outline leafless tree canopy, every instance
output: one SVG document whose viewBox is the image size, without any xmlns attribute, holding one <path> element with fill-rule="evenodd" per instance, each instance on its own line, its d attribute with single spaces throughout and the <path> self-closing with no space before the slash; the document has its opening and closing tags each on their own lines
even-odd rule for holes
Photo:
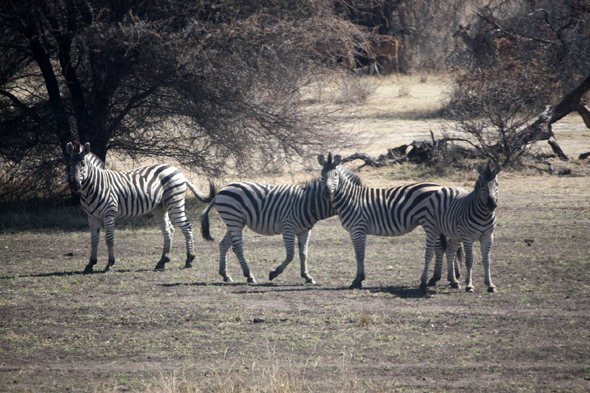
<svg viewBox="0 0 590 393">
<path fill-rule="evenodd" d="M 227 170 L 259 169 L 296 156 L 313 153 L 314 149 L 341 144 L 346 138 L 329 123 L 325 108 L 305 105 L 304 90 L 318 79 L 327 64 L 335 64 L 354 51 L 355 42 L 363 42 L 364 32 L 335 14 L 332 2 L 317 0 L 290 2 L 232 0 L 218 1 L 184 0 L 145 1 L 43 0 L 7 0 L 0 4 L 0 139 L 0 155 L 5 163 L 3 184 L 27 177 L 27 188 L 64 179 L 65 145 L 74 140 L 91 143 L 93 151 L 105 160 L 109 151 L 127 154 L 132 157 L 169 157 L 201 173 L 215 175 Z"/>
</svg>

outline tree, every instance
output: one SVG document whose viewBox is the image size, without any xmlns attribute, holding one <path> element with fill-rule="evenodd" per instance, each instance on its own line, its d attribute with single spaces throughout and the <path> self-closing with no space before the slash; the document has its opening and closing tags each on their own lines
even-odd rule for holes
<svg viewBox="0 0 590 393">
<path fill-rule="evenodd" d="M 94 153 L 105 161 L 109 151 L 133 157 L 151 157 L 172 159 L 200 173 L 215 175 L 233 169 L 243 172 L 266 167 L 342 143 L 346 138 L 330 124 L 325 108 L 305 104 L 304 94 L 325 69 L 326 59 L 341 59 L 354 51 L 355 40 L 363 40 L 364 33 L 353 25 L 334 16 L 332 2 L 321 0 L 285 2 L 235 0 L 215 1 L 195 0 L 123 1 L 73 0 L 7 0 L 0 4 L 0 136 L 0 156 L 6 169 L 0 182 L 39 192 L 39 183 L 55 188 L 55 179 L 65 179 L 64 165 L 67 161 L 66 144 L 71 141 L 90 142 Z M 317 57 L 318 44 L 329 48 Z"/>
<path fill-rule="evenodd" d="M 450 93 L 450 102 L 447 109 L 450 117 L 458 121 L 458 131 L 467 137 L 462 140 L 473 144 L 481 156 L 492 159 L 505 165 L 515 162 L 538 140 L 548 140 L 555 153 L 562 158 L 566 158 L 556 142 L 550 129 L 550 124 L 557 120 L 548 121 L 555 112 L 545 108 L 561 99 L 564 105 L 569 102 L 565 94 L 575 89 L 587 75 L 590 54 L 587 50 L 590 44 L 590 6 L 584 2 L 569 0 L 558 2 L 546 1 L 492 1 L 490 4 L 475 11 L 476 20 L 471 24 L 470 39 L 473 43 L 474 66 L 459 75 Z M 541 123 L 548 125 L 543 129 L 532 125 Z M 575 104 L 580 105 L 581 95 Z"/>
</svg>

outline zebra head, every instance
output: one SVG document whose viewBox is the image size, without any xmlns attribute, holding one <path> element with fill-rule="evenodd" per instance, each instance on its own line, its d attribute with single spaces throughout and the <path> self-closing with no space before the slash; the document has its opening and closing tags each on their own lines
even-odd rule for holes
<svg viewBox="0 0 590 393">
<path fill-rule="evenodd" d="M 339 185 L 339 178 L 340 174 L 337 168 L 341 162 L 341 156 L 336 154 L 333 158 L 330 152 L 326 160 L 323 155 L 318 155 L 318 161 L 321 166 L 322 164 L 321 178 L 321 182 L 323 197 L 329 201 L 332 200 L 333 196 Z"/>
<path fill-rule="evenodd" d="M 88 165 L 86 161 L 86 156 L 90 154 L 90 143 L 87 143 L 82 147 L 78 141 L 75 146 L 71 142 L 67 144 L 66 149 L 71 156 L 69 166 L 69 179 L 73 192 L 79 192 L 82 187 L 82 184 L 88 176 Z"/>
<path fill-rule="evenodd" d="M 499 163 L 496 167 L 492 169 L 491 165 L 491 161 L 489 161 L 486 166 L 478 165 L 479 178 L 476 182 L 476 190 L 479 200 L 485 205 L 489 212 L 493 212 L 497 206 L 499 195 L 499 186 L 496 174 L 500 173 L 501 167 Z"/>
</svg>

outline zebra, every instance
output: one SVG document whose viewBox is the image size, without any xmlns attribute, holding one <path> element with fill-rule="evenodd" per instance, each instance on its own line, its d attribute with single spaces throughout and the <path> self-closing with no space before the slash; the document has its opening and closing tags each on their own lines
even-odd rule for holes
<svg viewBox="0 0 590 393">
<path fill-rule="evenodd" d="M 341 165 L 341 156 L 336 154 L 333 158 L 331 152 L 326 159 L 323 155 L 318 155 L 318 163 L 322 165 L 321 180 L 324 197 L 329 200 L 334 208 L 338 213 L 342 226 L 350 233 L 355 252 L 357 263 L 357 272 L 356 277 L 349 288 L 362 288 L 362 282 L 365 278 L 364 266 L 366 235 L 389 236 L 400 236 L 408 233 L 423 223 L 428 199 L 442 187 L 437 184 L 426 182 L 417 183 L 391 188 L 372 188 L 364 186 L 360 183 L 359 177 Z M 439 242 L 437 246 L 437 261 L 443 257 L 442 246 Z"/>
<path fill-rule="evenodd" d="M 231 245 L 248 283 L 256 283 L 243 254 L 242 241 L 242 231 L 245 225 L 255 232 L 264 235 L 275 235 L 282 234 L 287 256 L 282 264 L 268 274 L 271 281 L 282 273 L 294 257 L 295 237 L 297 237 L 302 278 L 308 283 L 315 284 L 315 280 L 307 271 L 308 244 L 311 230 L 318 221 L 334 216 L 336 213 L 329 203 L 322 195 L 320 179 L 314 179 L 302 186 L 294 185 L 272 185 L 250 182 L 238 182 L 230 184 L 221 190 L 203 212 L 201 220 L 202 238 L 212 242 L 209 226 L 209 212 L 214 205 L 228 229 L 220 244 L 219 273 L 225 282 L 233 282 L 226 269 L 226 255 Z"/>
<path fill-rule="evenodd" d="M 185 214 L 185 193 L 188 186 L 199 200 L 208 203 L 215 197 L 215 187 L 210 181 L 210 196 L 204 194 L 188 181 L 178 169 L 164 164 L 154 164 L 124 172 L 106 170 L 101 160 L 91 152 L 90 142 L 82 146 L 79 142 L 75 145 L 68 143 L 66 149 L 70 155 L 69 170 L 69 178 L 73 191 L 81 194 L 81 205 L 88 215 L 88 219 L 91 232 L 91 257 L 83 272 L 85 274 L 92 273 L 93 267 L 97 262 L 97 252 L 101 222 L 104 220 L 106 242 L 108 249 L 108 262 L 104 272 L 112 272 L 115 261 L 114 250 L 114 236 L 115 218 L 120 217 L 131 217 L 143 215 L 151 211 L 159 224 L 164 237 L 163 255 L 154 270 L 164 270 L 168 261 L 173 232 L 172 222 L 179 226 L 186 239 L 187 257 L 184 268 L 190 268 L 194 259 L 192 226 Z"/>
<path fill-rule="evenodd" d="M 428 212 L 426 221 L 423 226 L 427 235 L 425 257 L 425 267 L 421 279 L 421 287 L 425 287 L 428 272 L 428 266 L 432 257 L 434 242 L 442 232 L 450 240 L 447 249 L 447 257 L 454 254 L 458 247 L 463 243 L 465 255 L 466 274 L 465 283 L 467 292 L 473 292 L 472 275 L 473 256 L 472 247 L 474 241 L 479 240 L 480 244 L 485 275 L 485 282 L 488 292 L 495 292 L 496 288 L 492 281 L 490 271 L 490 253 L 493 241 L 493 234 L 496 222 L 495 212 L 499 195 L 499 188 L 497 176 L 501 169 L 499 164 L 493 169 L 490 160 L 486 166 L 478 165 L 479 175 L 472 192 L 468 192 L 461 188 L 443 187 L 431 196 L 428 202 Z M 458 286 L 458 282 L 454 276 L 452 268 L 453 258 L 447 258 L 449 279 L 452 285 Z M 437 259 L 435 270 L 440 272 L 439 259 Z"/>
</svg>

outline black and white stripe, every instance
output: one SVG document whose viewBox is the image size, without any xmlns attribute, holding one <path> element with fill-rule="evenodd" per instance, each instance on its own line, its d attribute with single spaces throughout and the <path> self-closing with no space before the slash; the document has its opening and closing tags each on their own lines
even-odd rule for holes
<svg viewBox="0 0 590 393">
<path fill-rule="evenodd" d="M 472 275 L 473 256 L 472 247 L 474 241 L 480 241 L 485 277 L 488 292 L 495 292 L 496 288 L 492 282 L 490 271 L 490 252 L 493 241 L 493 234 L 496 222 L 495 214 L 499 193 L 497 175 L 501 169 L 499 164 L 493 169 L 489 161 L 486 167 L 478 166 L 479 176 L 471 193 L 459 188 L 443 187 L 431 196 L 428 205 L 429 213 L 423 226 L 427 235 L 425 258 L 425 266 L 421 281 L 421 287 L 425 287 L 428 271 L 428 266 L 432 257 L 435 240 L 443 233 L 449 240 L 447 247 L 447 257 L 449 277 L 452 286 L 458 286 L 458 282 L 453 274 L 453 258 L 448 258 L 449 255 L 454 255 L 462 241 L 464 247 L 466 270 L 466 291 L 473 292 Z M 440 272 L 441 267 L 437 258 L 435 271 Z"/>
<path fill-rule="evenodd" d="M 410 232 L 422 223 L 425 214 L 428 198 L 442 187 L 433 183 L 416 183 L 404 186 L 391 188 L 373 188 L 362 186 L 357 175 L 340 165 L 341 157 L 337 155 L 333 157 L 329 154 L 327 160 L 322 155 L 318 156 L 318 161 L 322 167 L 322 186 L 325 198 L 329 200 L 339 216 L 343 227 L 350 233 L 355 252 L 357 263 L 357 274 L 350 288 L 360 288 L 365 277 L 364 266 L 366 235 L 389 236 L 400 236 Z M 442 247 L 437 247 L 437 255 L 442 259 Z"/>
<path fill-rule="evenodd" d="M 187 257 L 184 267 L 191 267 L 194 260 L 192 226 L 185 214 L 185 192 L 189 187 L 198 199 L 204 202 L 210 202 L 215 195 L 214 185 L 210 183 L 210 196 L 204 194 L 188 181 L 179 170 L 171 166 L 162 164 L 149 165 L 126 172 L 117 172 L 104 169 L 104 164 L 91 152 L 89 142 L 84 145 L 68 143 L 67 150 L 70 155 L 69 177 L 73 190 L 81 193 L 81 205 L 88 215 L 91 232 L 91 257 L 83 273 L 90 273 L 97 261 L 97 251 L 101 221 L 104 221 L 106 242 L 108 247 L 108 263 L 104 272 L 111 270 L 115 262 L 114 251 L 114 236 L 115 218 L 140 216 L 152 211 L 164 235 L 164 246 L 162 256 L 155 268 L 162 271 L 168 261 L 173 231 L 172 221 L 179 226 L 186 239 Z"/>
<path fill-rule="evenodd" d="M 305 278 L 307 283 L 316 283 L 307 270 L 307 250 L 311 230 L 318 221 L 334 216 L 335 212 L 330 205 L 322 196 L 320 179 L 306 182 L 305 186 L 289 185 L 270 185 L 261 183 L 245 182 L 232 183 L 221 190 L 202 214 L 202 237 L 213 242 L 209 228 L 209 211 L 214 205 L 226 225 L 227 231 L 220 245 L 219 273 L 227 283 L 233 281 L 227 273 L 226 256 L 231 244 L 249 284 L 256 282 L 243 255 L 242 238 L 242 231 L 245 225 L 255 232 L 264 235 L 275 235 L 282 234 L 287 256 L 283 263 L 268 275 L 271 281 L 282 273 L 295 256 L 295 237 L 297 237 L 301 267 L 301 277 Z"/>
</svg>

